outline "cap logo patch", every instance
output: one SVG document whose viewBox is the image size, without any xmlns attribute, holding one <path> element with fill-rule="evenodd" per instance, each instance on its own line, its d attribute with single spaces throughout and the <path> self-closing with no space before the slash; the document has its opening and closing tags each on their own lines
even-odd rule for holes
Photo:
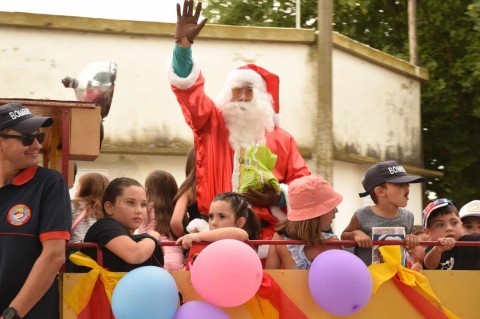
<svg viewBox="0 0 480 319">
<path fill-rule="evenodd" d="M 23 204 L 18 204 L 14 206 L 8 211 L 7 218 L 8 222 L 12 225 L 15 226 L 19 226 L 23 225 L 27 223 L 31 216 L 31 211 L 29 207 Z"/>
<path fill-rule="evenodd" d="M 10 116 L 12 120 L 14 120 L 21 117 L 32 114 L 29 109 L 25 108 L 22 109 L 18 110 L 17 110 L 10 112 L 9 113 Z"/>
<path fill-rule="evenodd" d="M 393 175 L 399 173 L 406 173 L 406 171 L 403 166 L 390 166 L 392 167 L 388 167 L 388 170 L 391 175 Z"/>
</svg>

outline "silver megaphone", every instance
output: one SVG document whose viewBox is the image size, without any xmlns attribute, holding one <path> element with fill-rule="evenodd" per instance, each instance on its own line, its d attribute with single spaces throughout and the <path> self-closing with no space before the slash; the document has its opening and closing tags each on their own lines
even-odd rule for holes
<svg viewBox="0 0 480 319">
<path fill-rule="evenodd" d="M 94 62 L 86 65 L 77 78 L 67 77 L 63 78 L 62 81 L 63 85 L 67 88 L 73 88 L 78 101 L 96 103 L 101 105 L 101 117 L 104 118 L 108 115 L 112 101 L 117 73 L 117 64 L 109 61 L 101 61 L 99 62 Z"/>
</svg>

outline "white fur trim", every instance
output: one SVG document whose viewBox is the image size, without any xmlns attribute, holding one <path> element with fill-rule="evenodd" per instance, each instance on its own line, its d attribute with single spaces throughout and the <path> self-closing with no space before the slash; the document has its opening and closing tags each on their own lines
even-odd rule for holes
<svg viewBox="0 0 480 319">
<path fill-rule="evenodd" d="M 259 247 L 258 245 L 257 253 L 259 257 L 259 258 L 263 259 L 267 258 L 268 254 L 268 252 L 270 245 L 260 245 Z"/>
<path fill-rule="evenodd" d="M 277 113 L 273 115 L 273 119 L 274 123 L 275 126 L 280 127 L 281 119 L 281 118 L 280 114 L 277 114 Z"/>
<path fill-rule="evenodd" d="M 186 230 L 190 233 L 196 233 L 200 232 L 207 231 L 209 230 L 209 226 L 208 222 L 200 218 L 196 218 L 191 221 L 190 222 L 186 228 Z"/>
<path fill-rule="evenodd" d="M 254 71 L 250 69 L 235 69 L 228 74 L 226 82 L 226 86 L 230 89 L 237 87 L 242 87 L 246 83 L 251 83 L 254 87 L 259 89 L 264 92 L 266 92 L 266 84 L 264 80 L 261 75 Z"/>
<path fill-rule="evenodd" d="M 232 191 L 237 193 L 239 188 L 240 170 L 239 160 L 240 156 L 240 149 L 235 148 L 234 151 L 233 165 L 232 178 Z"/>
<path fill-rule="evenodd" d="M 280 207 L 276 206 L 270 206 L 270 211 L 274 217 L 275 217 L 279 220 L 280 220 L 286 217 L 286 214 L 282 211 Z"/>
<path fill-rule="evenodd" d="M 196 63 L 194 59 L 193 60 L 193 66 L 191 71 L 188 77 L 184 78 L 180 77 L 174 72 L 172 64 L 173 62 L 172 57 L 168 62 L 167 68 L 169 80 L 171 84 L 180 89 L 187 89 L 193 86 L 196 82 L 199 76 L 201 71 L 199 67 Z"/>
</svg>

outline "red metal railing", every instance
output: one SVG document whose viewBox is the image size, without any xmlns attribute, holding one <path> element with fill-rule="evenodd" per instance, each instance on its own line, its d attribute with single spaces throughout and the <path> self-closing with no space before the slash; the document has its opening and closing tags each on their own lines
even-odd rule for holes
<svg viewBox="0 0 480 319">
<path fill-rule="evenodd" d="M 299 240 L 249 240 L 244 242 L 252 246 L 265 245 L 304 245 L 305 243 Z M 400 245 L 405 246 L 407 242 L 398 240 L 373 240 L 372 243 L 374 245 Z M 327 241 L 323 243 L 329 246 L 331 245 L 336 246 L 342 245 L 343 246 L 356 246 L 356 242 L 352 240 L 341 240 L 337 241 Z M 455 246 L 480 246 L 480 241 L 456 241 Z M 420 241 L 419 245 L 424 246 L 435 246 L 442 245 L 437 241 Z M 163 241 L 160 243 L 164 246 L 176 246 L 175 241 Z M 205 242 L 196 243 L 195 241 L 194 245 L 207 245 L 211 243 Z"/>
<path fill-rule="evenodd" d="M 247 240 L 245 243 L 253 247 L 261 245 L 305 245 L 304 241 L 296 240 Z M 97 263 L 101 266 L 103 266 L 103 253 L 96 243 L 67 243 L 67 248 L 96 248 L 97 252 Z M 323 243 L 328 246 L 356 246 L 356 242 L 352 240 L 340 240 L 338 241 L 327 241 Z M 398 240 L 373 240 L 372 245 L 400 245 L 405 246 L 407 242 Z M 456 241 L 455 246 L 480 246 L 480 241 Z M 435 246 L 442 245 L 437 241 L 420 241 L 418 245 L 425 246 Z M 175 241 L 162 241 L 161 246 L 178 246 Z M 194 242 L 193 245 L 205 246 L 211 243 L 209 242 Z M 65 266 L 63 266 L 59 272 L 65 272 Z"/>
</svg>

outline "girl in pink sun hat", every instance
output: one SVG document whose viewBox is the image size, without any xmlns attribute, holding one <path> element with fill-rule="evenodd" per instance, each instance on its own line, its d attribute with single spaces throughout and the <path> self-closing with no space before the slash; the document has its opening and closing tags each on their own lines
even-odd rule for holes
<svg viewBox="0 0 480 319">
<path fill-rule="evenodd" d="M 341 246 L 328 246 L 324 245 L 324 241 L 338 241 L 338 238 L 333 234 L 325 232 L 330 228 L 335 215 L 338 211 L 337 206 L 342 202 L 343 198 L 340 194 L 334 191 L 329 183 L 322 176 L 313 174 L 296 179 L 290 185 L 288 195 L 288 202 L 289 208 L 287 217 L 279 222 L 275 229 L 273 240 L 302 240 L 306 245 L 272 245 L 270 246 L 265 268 L 276 269 L 280 268 L 287 269 L 309 269 L 314 258 L 324 251 L 330 249 L 341 249 Z"/>
</svg>

